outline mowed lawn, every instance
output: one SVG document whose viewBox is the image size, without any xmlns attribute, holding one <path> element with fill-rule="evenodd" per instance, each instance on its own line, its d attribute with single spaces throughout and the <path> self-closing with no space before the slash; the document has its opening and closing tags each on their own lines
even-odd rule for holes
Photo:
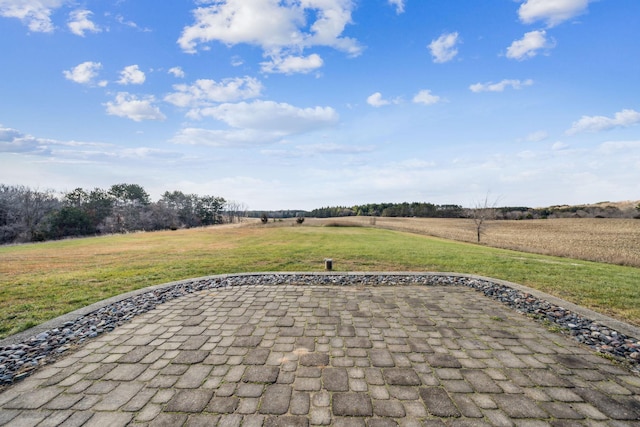
<svg viewBox="0 0 640 427">
<path fill-rule="evenodd" d="M 402 232 L 362 227 L 312 227 L 287 225 L 280 227 L 222 227 L 109 236 L 14 246 L 0 247 L 0 337 L 5 337 L 65 313 L 118 294 L 152 285 L 178 280 L 222 273 L 281 271 L 324 271 L 324 258 L 333 258 L 334 271 L 429 271 L 471 273 L 521 283 L 640 326 L 640 269 L 564 258 L 558 258 L 499 249 Z"/>
</svg>

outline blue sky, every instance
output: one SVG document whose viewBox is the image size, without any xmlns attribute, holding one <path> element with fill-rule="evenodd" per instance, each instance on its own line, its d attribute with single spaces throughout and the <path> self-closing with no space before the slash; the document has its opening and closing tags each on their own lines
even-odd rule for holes
<svg viewBox="0 0 640 427">
<path fill-rule="evenodd" d="M 66 191 L 79 187 L 90 189 L 124 182 L 142 185 L 156 200 L 165 190 L 221 196 L 247 205 L 251 209 L 309 209 L 331 205 L 415 201 L 471 206 L 489 193 L 501 205 L 540 206 L 640 199 L 640 2 L 636 0 L 190 0 L 161 2 L 156 0 L 0 0 L 0 183 Z"/>
</svg>

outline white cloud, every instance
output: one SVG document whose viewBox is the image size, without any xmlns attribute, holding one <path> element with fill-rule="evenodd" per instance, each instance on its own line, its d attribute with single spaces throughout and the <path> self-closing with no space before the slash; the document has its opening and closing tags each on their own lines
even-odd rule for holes
<svg viewBox="0 0 640 427">
<path fill-rule="evenodd" d="M 177 43 L 186 52 L 195 53 L 200 44 L 217 41 L 230 46 L 243 43 L 260 46 L 264 51 L 266 57 L 274 58 L 290 56 L 307 48 L 318 46 L 327 46 L 343 51 L 353 56 L 360 54 L 363 49 L 355 39 L 341 36 L 346 26 L 351 23 L 351 13 L 356 4 L 350 0 L 310 0 L 286 2 L 257 0 L 229 0 L 217 1 L 212 5 L 195 9 L 193 13 L 195 21 L 193 25 L 185 27 Z"/>
<path fill-rule="evenodd" d="M 182 69 L 181 67 L 177 66 L 175 67 L 173 67 L 168 70 L 168 73 L 173 75 L 174 77 L 179 78 L 183 78 L 185 77 L 185 73 Z"/>
<path fill-rule="evenodd" d="M 28 26 L 29 30 L 35 32 L 42 32 L 49 33 L 54 31 L 54 26 L 51 20 L 51 15 L 54 10 L 62 6 L 66 0 L 0 0 L 0 16 L 19 19 Z"/>
<path fill-rule="evenodd" d="M 271 101 L 262 101 L 258 100 L 250 103 L 245 102 L 235 103 L 227 103 L 216 106 L 201 109 L 199 114 L 222 121 L 231 127 L 236 128 L 281 132 L 285 134 L 295 134 L 319 129 L 334 125 L 338 120 L 338 114 L 333 108 L 329 107 L 299 108 L 286 103 L 278 103 Z"/>
<path fill-rule="evenodd" d="M 226 123 L 231 129 L 224 130 L 195 128 L 191 127 L 183 129 L 172 138 L 171 142 L 182 144 L 218 146 L 238 146 L 274 143 L 288 136 L 314 131 L 330 127 L 336 124 L 338 120 L 338 114 L 331 107 L 300 108 L 284 103 L 278 103 L 271 101 L 255 101 L 251 103 L 242 102 L 233 104 L 227 103 L 199 110 L 200 116 L 207 116 Z"/>
<path fill-rule="evenodd" d="M 120 73 L 120 80 L 117 82 L 122 85 L 137 84 L 142 84 L 146 79 L 145 73 L 139 69 L 139 65 L 131 65 L 125 67 Z"/>
<path fill-rule="evenodd" d="M 142 32 L 150 32 L 152 31 L 148 28 L 142 28 L 138 26 L 139 25 L 134 22 L 129 20 L 127 20 L 121 15 L 117 15 L 116 18 L 117 22 L 125 26 L 136 29 Z"/>
<path fill-rule="evenodd" d="M 566 149 L 569 148 L 569 144 L 566 143 L 561 141 L 557 141 L 551 146 L 552 151 L 561 151 Z"/>
<path fill-rule="evenodd" d="M 536 131 L 529 134 L 525 137 L 525 141 L 530 142 L 539 142 L 544 140 L 548 138 L 549 136 L 548 132 L 541 130 L 537 131 Z"/>
<path fill-rule="evenodd" d="M 432 41 L 428 46 L 434 59 L 434 62 L 439 63 L 444 63 L 450 61 L 457 55 L 458 51 L 455 46 L 459 41 L 459 34 L 456 32 L 452 33 L 447 33 L 443 34 L 437 39 Z"/>
<path fill-rule="evenodd" d="M 6 128 L 0 125 L 0 153 L 27 153 L 40 155 L 50 153 L 47 142 L 23 133 L 15 129 L 10 128 Z"/>
<path fill-rule="evenodd" d="M 94 79 L 98 75 L 98 71 L 102 68 L 102 64 L 98 62 L 87 61 L 78 65 L 70 70 L 63 71 L 65 78 L 72 81 L 76 83 L 89 85 L 93 83 Z"/>
<path fill-rule="evenodd" d="M 69 16 L 69 20 L 67 24 L 72 33 L 84 37 L 86 31 L 96 33 L 101 32 L 101 29 L 93 22 L 88 18 L 93 14 L 91 11 L 79 9 L 71 12 Z"/>
<path fill-rule="evenodd" d="M 390 104 L 390 101 L 382 99 L 382 95 L 380 92 L 376 92 L 368 97 L 367 99 L 367 103 L 372 106 L 377 107 L 379 107 Z"/>
<path fill-rule="evenodd" d="M 524 23 L 529 24 L 539 21 L 545 21 L 548 27 L 552 27 L 581 14 L 586 12 L 590 0 L 527 0 L 519 8 L 518 13 L 520 20 Z"/>
<path fill-rule="evenodd" d="M 166 116 L 159 110 L 159 108 L 153 105 L 155 98 L 152 96 L 145 97 L 144 99 L 140 99 L 126 92 L 121 92 L 116 95 L 115 102 L 108 102 L 105 104 L 107 108 L 107 114 L 128 118 L 137 122 L 144 120 L 165 120 Z"/>
<path fill-rule="evenodd" d="M 413 102 L 426 105 L 431 105 L 437 103 L 441 101 L 441 96 L 433 95 L 430 90 L 421 90 L 413 97 Z"/>
<path fill-rule="evenodd" d="M 535 57 L 540 49 L 550 49 L 554 47 L 555 43 L 546 39 L 546 30 L 537 30 L 535 31 L 527 32 L 522 39 L 514 41 L 507 49 L 506 56 L 511 59 L 522 60 Z"/>
<path fill-rule="evenodd" d="M 404 0 L 388 0 L 388 3 L 396 8 L 396 12 L 397 14 L 401 14 L 404 13 Z"/>
<path fill-rule="evenodd" d="M 613 154 L 619 152 L 634 154 L 640 153 L 640 139 L 635 141 L 608 141 L 603 143 L 599 146 L 599 150 L 607 154 Z"/>
<path fill-rule="evenodd" d="M 262 84 L 257 79 L 246 76 L 244 77 L 231 78 L 216 82 L 215 80 L 205 79 L 196 80 L 192 85 L 181 84 L 172 86 L 175 91 L 164 98 L 164 100 L 177 106 L 182 107 L 193 107 L 209 106 L 213 103 L 219 103 L 250 99 L 260 96 L 263 89 Z"/>
<path fill-rule="evenodd" d="M 616 113 L 613 118 L 602 116 L 583 116 L 577 121 L 573 123 L 570 129 L 565 132 L 568 136 L 582 132 L 597 132 L 620 127 L 628 127 L 633 125 L 640 124 L 640 112 L 630 109 L 625 109 Z"/>
<path fill-rule="evenodd" d="M 491 82 L 483 83 L 478 83 L 470 85 L 469 88 L 471 91 L 476 93 L 481 92 L 502 92 L 505 88 L 510 87 L 514 89 L 519 89 L 526 86 L 530 86 L 533 84 L 533 80 L 529 79 L 523 81 L 519 80 L 509 79 L 505 79 L 500 82 L 496 83 Z"/>
<path fill-rule="evenodd" d="M 318 54 L 312 54 L 308 56 L 293 56 L 293 55 L 282 58 L 277 55 L 272 56 L 270 61 L 261 63 L 262 69 L 263 72 L 272 73 L 281 73 L 285 74 L 302 73 L 306 74 L 323 66 L 323 60 Z"/>
</svg>

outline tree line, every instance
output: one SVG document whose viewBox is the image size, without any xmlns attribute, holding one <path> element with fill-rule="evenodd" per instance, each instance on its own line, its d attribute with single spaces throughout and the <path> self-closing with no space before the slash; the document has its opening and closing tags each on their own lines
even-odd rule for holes
<svg viewBox="0 0 640 427">
<path fill-rule="evenodd" d="M 92 189 L 77 188 L 71 191 L 61 194 L 54 191 L 33 189 L 26 186 L 12 186 L 0 184 L 0 244 L 31 242 L 79 236 L 198 227 L 238 221 L 245 216 L 246 208 L 243 204 L 226 200 L 221 197 L 206 195 L 186 194 L 180 191 L 166 191 L 157 202 L 152 202 L 149 195 L 141 185 L 122 183 L 113 185 L 107 189 L 96 188 Z"/>
<path fill-rule="evenodd" d="M 346 216 L 370 216 L 393 217 L 414 217 L 437 218 L 459 218 L 464 216 L 465 212 L 462 206 L 456 205 L 438 205 L 430 203 L 419 202 L 405 203 L 373 203 L 348 207 L 341 206 L 331 207 L 325 207 L 312 210 L 308 215 L 312 217 L 322 218 Z"/>
<path fill-rule="evenodd" d="M 438 205 L 430 203 L 417 202 L 405 203 L 374 203 L 349 207 L 345 206 L 322 207 L 309 212 L 304 216 L 323 218 L 350 216 L 410 217 L 437 218 L 475 218 L 479 207 L 465 208 L 461 206 L 450 204 Z M 515 220 L 563 218 L 640 218 L 640 204 L 631 208 L 621 208 L 613 204 L 604 202 L 595 205 L 555 206 L 542 208 L 520 207 L 500 207 L 490 206 L 490 220 Z M 484 209 L 489 207 L 484 205 Z"/>
</svg>

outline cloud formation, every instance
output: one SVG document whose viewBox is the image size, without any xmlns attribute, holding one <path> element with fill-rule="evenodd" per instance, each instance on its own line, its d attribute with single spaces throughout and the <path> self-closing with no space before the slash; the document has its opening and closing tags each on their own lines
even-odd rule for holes
<svg viewBox="0 0 640 427">
<path fill-rule="evenodd" d="M 179 107 L 187 107 L 196 108 L 210 106 L 216 103 L 230 102 L 255 98 L 261 95 L 263 88 L 262 82 L 252 77 L 244 77 L 228 78 L 218 82 L 210 79 L 202 79 L 196 80 L 192 85 L 182 84 L 173 85 L 174 92 L 167 95 L 163 100 Z M 192 111 L 192 115 L 197 115 L 197 111 Z"/>
<path fill-rule="evenodd" d="M 613 128 L 628 127 L 638 124 L 640 124 L 640 112 L 630 109 L 624 109 L 619 112 L 615 113 L 614 117 L 598 116 L 583 116 L 577 121 L 572 124 L 571 128 L 564 132 L 568 135 L 572 135 L 583 132 L 596 132 L 613 129 Z"/>
<path fill-rule="evenodd" d="M 555 43 L 546 39 L 546 30 L 537 30 L 535 31 L 527 32 L 522 39 L 514 41 L 507 49 L 506 56 L 511 59 L 522 60 L 532 58 L 536 56 L 541 49 L 550 49 L 554 47 Z"/>
<path fill-rule="evenodd" d="M 262 71 L 268 73 L 276 73 L 289 74 L 300 73 L 305 74 L 315 70 L 323 66 L 323 60 L 319 55 L 314 53 L 308 56 L 295 56 L 291 55 L 283 58 L 278 55 L 273 55 L 269 61 L 261 63 Z"/>
<path fill-rule="evenodd" d="M 388 3 L 396 8 L 396 12 L 397 14 L 401 14 L 404 13 L 404 0 L 388 0 Z"/>
<path fill-rule="evenodd" d="M 65 78 L 76 83 L 80 84 L 89 85 L 93 84 L 94 80 L 98 75 L 98 71 L 102 68 L 102 64 L 99 62 L 86 61 L 69 70 L 64 70 L 63 73 Z"/>
<path fill-rule="evenodd" d="M 478 83 L 470 85 L 469 88 L 472 92 L 476 93 L 483 92 L 502 92 L 505 88 L 510 87 L 514 89 L 521 89 L 522 87 L 529 86 L 533 85 L 533 80 L 529 79 L 523 81 L 519 80 L 511 79 L 506 79 L 496 83 L 491 82 L 483 83 Z"/>
<path fill-rule="evenodd" d="M 428 47 L 434 59 L 432 60 L 436 63 L 444 63 L 453 59 L 458 53 L 456 46 L 459 42 L 459 35 L 456 31 L 452 33 L 446 33 L 441 35 L 438 39 L 432 40 Z"/>
<path fill-rule="evenodd" d="M 351 0 L 311 0 L 286 2 L 255 0 L 228 0 L 216 1 L 213 5 L 198 8 L 193 11 L 195 24 L 185 27 L 177 43 L 185 52 L 195 53 L 200 45 L 215 41 L 231 46 L 242 43 L 259 46 L 263 49 L 265 56 L 273 62 L 272 70 L 278 71 L 278 58 L 300 57 L 300 52 L 307 48 L 318 46 L 331 47 L 354 56 L 361 54 L 362 47 L 355 39 L 341 36 L 345 28 L 351 21 L 351 14 L 354 4 Z M 299 69 L 308 72 L 310 64 L 317 68 L 319 56 L 306 58 L 302 67 L 292 66 L 286 69 L 292 73 Z M 314 22 L 308 22 L 311 17 Z"/>
<path fill-rule="evenodd" d="M 158 107 L 153 105 L 156 99 L 152 96 L 148 96 L 142 99 L 126 92 L 119 92 L 116 96 L 115 101 L 105 103 L 107 114 L 131 119 L 137 122 L 145 120 L 165 120 L 166 116 L 160 111 Z"/>
<path fill-rule="evenodd" d="M 47 146 L 46 141 L 38 139 L 29 135 L 26 135 L 15 129 L 3 127 L 0 123 L 0 153 L 27 153 L 40 155 L 43 154 L 48 154 L 50 151 Z"/>
<path fill-rule="evenodd" d="M 334 126 L 338 121 L 339 117 L 336 111 L 330 107 L 301 108 L 285 103 L 258 100 L 252 102 L 226 103 L 198 110 L 201 117 L 209 117 L 222 122 L 231 128 L 226 130 L 189 127 L 181 130 L 170 141 L 181 144 L 218 146 L 237 146 L 256 145 L 272 143 L 292 135 L 324 129 Z"/>
<path fill-rule="evenodd" d="M 258 100 L 250 103 L 245 102 L 235 103 L 226 103 L 216 106 L 205 108 L 200 111 L 201 115 L 219 120 L 234 128 L 284 132 L 286 134 L 306 132 L 331 126 L 338 121 L 338 114 L 332 107 L 325 107 L 301 108 L 285 103 L 279 103 L 272 101 L 262 101 Z"/>
<path fill-rule="evenodd" d="M 174 77 L 179 78 L 183 78 L 185 77 L 185 73 L 182 69 L 181 67 L 177 66 L 175 67 L 173 67 L 168 70 L 168 73 L 173 75 Z"/>
<path fill-rule="evenodd" d="M 382 94 L 380 92 L 376 92 L 368 97 L 367 99 L 367 103 L 372 106 L 377 107 L 379 107 L 390 104 L 390 101 L 386 100 L 382 98 Z"/>
<path fill-rule="evenodd" d="M 66 0 L 0 0 L 0 16 L 19 19 L 28 26 L 29 30 L 33 32 L 40 32 L 49 33 L 54 31 L 54 26 L 51 20 L 51 15 L 54 10 L 62 6 Z"/>
<path fill-rule="evenodd" d="M 526 0 L 519 8 L 518 13 L 520 20 L 527 25 L 539 21 L 544 21 L 548 27 L 553 27 L 563 22 L 586 12 L 589 4 L 589 0 Z"/>
<path fill-rule="evenodd" d="M 139 65 L 131 65 L 125 67 L 120 73 L 120 78 L 117 82 L 122 85 L 137 84 L 142 84 L 146 79 L 145 73 L 139 69 Z"/>
<path fill-rule="evenodd" d="M 430 90 L 420 90 L 413 98 L 413 102 L 416 103 L 426 105 L 431 105 L 440 102 L 441 96 L 433 95 Z"/>
<path fill-rule="evenodd" d="M 79 9 L 71 12 L 69 16 L 68 27 L 72 33 L 77 35 L 83 37 L 85 36 L 85 32 L 91 32 L 96 33 L 101 32 L 101 29 L 93 22 L 89 19 L 93 13 L 88 10 Z"/>
</svg>

